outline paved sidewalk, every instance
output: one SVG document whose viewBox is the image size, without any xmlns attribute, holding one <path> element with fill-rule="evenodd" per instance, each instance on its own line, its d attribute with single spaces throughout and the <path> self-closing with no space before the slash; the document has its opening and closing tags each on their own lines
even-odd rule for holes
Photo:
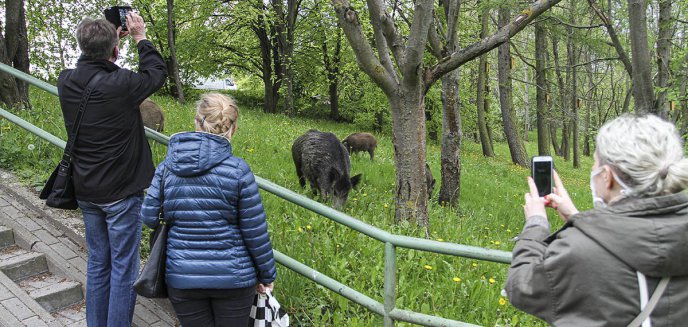
<svg viewBox="0 0 688 327">
<path fill-rule="evenodd" d="M 13 229 L 17 245 L 24 249 L 45 253 L 51 271 L 55 270 L 69 278 L 82 284 L 84 291 L 86 284 L 87 254 L 85 248 L 84 229 L 80 214 L 75 211 L 56 210 L 45 206 L 34 191 L 21 185 L 14 176 L 7 172 L 0 170 L 0 224 Z M 13 282 L 0 272 L 0 326 L 6 325 L 10 327 L 23 326 L 62 326 L 62 324 L 46 311 L 35 308 L 35 302 Z M 134 326 L 177 326 L 176 319 L 169 314 L 172 310 L 168 300 L 154 300 L 138 297 L 137 304 L 135 309 Z M 77 308 L 72 317 L 61 317 L 63 322 L 67 318 L 72 319 L 68 325 L 84 325 L 82 308 Z"/>
</svg>

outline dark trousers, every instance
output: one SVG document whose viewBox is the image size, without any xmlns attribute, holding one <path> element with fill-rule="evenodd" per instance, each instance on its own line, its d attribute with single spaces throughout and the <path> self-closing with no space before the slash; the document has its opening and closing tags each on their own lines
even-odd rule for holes
<svg viewBox="0 0 688 327">
<path fill-rule="evenodd" d="M 256 291 L 255 285 L 251 287 L 238 289 L 177 289 L 168 287 L 168 296 L 172 304 L 177 316 L 183 327 L 225 327 L 248 326 L 249 316 Z"/>
</svg>

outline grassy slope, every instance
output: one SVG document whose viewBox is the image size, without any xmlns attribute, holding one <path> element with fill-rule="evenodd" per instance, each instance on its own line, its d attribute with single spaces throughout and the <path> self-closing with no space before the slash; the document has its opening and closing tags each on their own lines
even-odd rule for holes
<svg viewBox="0 0 688 327">
<path fill-rule="evenodd" d="M 542 325 L 536 319 L 520 312 L 503 301 L 500 294 L 508 270 L 504 265 L 401 249 L 397 251 L 398 263 L 398 307 L 482 325 Z M 431 235 L 434 239 L 508 251 L 514 246 L 510 239 L 517 235 L 523 223 L 522 205 L 527 170 L 511 164 L 507 144 L 496 144 L 496 158 L 483 158 L 479 144 L 465 141 L 462 148 L 462 181 L 461 203 L 458 209 L 447 209 L 433 203 L 430 208 Z M 271 195 L 263 192 L 274 248 L 382 302 L 384 245 Z M 234 153 L 247 161 L 257 175 L 311 197 L 309 189 L 299 189 L 290 152 L 291 143 L 300 134 L 311 128 L 332 132 L 341 138 L 358 129 L 352 125 L 264 114 L 256 108 L 241 107 L 239 129 L 233 141 Z M 366 153 L 352 156 L 352 174 L 363 173 L 363 183 L 350 194 L 345 212 L 370 224 L 399 234 L 421 236 L 422 232 L 411 224 L 393 225 L 393 188 L 394 180 L 393 149 L 390 135 L 377 135 L 379 143 L 375 162 L 370 162 Z M 294 326 L 381 326 L 381 320 L 364 309 L 282 267 L 276 284 L 277 296 L 290 313 Z M 61 154 L 57 149 L 5 121 L 0 119 L 0 166 L 11 168 L 30 185 L 40 186 Z M 65 135 L 57 99 L 43 92 L 37 91 L 32 94 L 35 111 L 19 113 L 26 119 L 61 137 Z M 582 169 L 571 169 L 571 163 L 555 157 L 555 163 L 576 203 L 581 204 L 581 210 L 589 207 L 588 173 L 592 163 L 590 158 L 582 158 Z M 155 97 L 166 113 L 166 134 L 190 130 L 194 114 L 192 105 L 180 106 L 169 98 Z M 428 161 L 439 185 L 439 146 L 430 144 L 428 148 Z M 155 143 L 152 147 L 156 161 L 161 160 L 167 149 Z M 536 153 L 536 143 L 527 143 L 528 154 Z M 552 214 L 554 226 L 562 225 Z"/>
</svg>

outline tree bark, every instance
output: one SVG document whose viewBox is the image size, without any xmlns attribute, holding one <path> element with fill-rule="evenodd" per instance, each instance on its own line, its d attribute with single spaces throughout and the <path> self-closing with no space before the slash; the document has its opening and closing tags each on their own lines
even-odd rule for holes
<svg viewBox="0 0 688 327">
<path fill-rule="evenodd" d="M 579 114 L 580 100 L 578 97 L 578 77 L 577 70 L 578 52 L 574 43 L 573 27 L 568 27 L 567 50 L 568 68 L 566 69 L 570 71 L 570 86 L 571 94 L 570 98 L 571 102 L 571 118 L 570 116 L 571 125 L 573 161 L 573 167 L 578 169 L 580 165 L 579 142 Z M 570 0 L 569 17 L 572 24 L 576 24 L 576 0 Z M 569 78 L 569 74 L 567 74 L 567 78 Z"/>
<path fill-rule="evenodd" d="M 646 14 L 647 6 L 646 0 L 628 0 L 629 29 L 629 35 L 631 46 L 633 72 L 632 76 L 633 82 L 633 95 L 635 102 L 636 114 L 651 113 L 659 114 L 658 108 L 654 108 L 654 97 L 653 84 L 651 76 L 650 58 L 650 54 L 648 46 L 647 27 L 647 18 Z"/>
<path fill-rule="evenodd" d="M 294 82 L 293 67 L 294 37 L 296 20 L 301 0 L 287 0 L 287 9 L 285 14 L 283 0 L 272 0 L 272 6 L 277 17 L 277 21 L 274 26 L 275 26 L 279 56 L 282 66 L 282 73 L 280 77 L 286 88 L 286 92 L 284 98 L 284 111 L 289 114 L 293 114 L 296 112 L 294 106 L 294 92 L 293 88 Z"/>
<path fill-rule="evenodd" d="M 337 35 L 334 53 L 330 59 L 327 40 L 326 36 L 323 40 L 322 46 L 323 56 L 323 60 L 326 71 L 328 83 L 328 90 L 330 105 L 330 119 L 337 121 L 340 119 L 338 102 L 339 98 L 338 86 L 341 55 L 341 29 L 337 26 Z"/>
<path fill-rule="evenodd" d="M 277 45 L 273 36 L 275 34 L 274 27 L 271 27 L 271 23 L 266 21 L 265 12 L 265 7 L 257 9 L 263 10 L 251 27 L 251 28 L 258 38 L 260 46 L 261 56 L 261 62 L 260 66 L 262 71 L 261 76 L 264 86 L 264 92 L 263 111 L 267 113 L 276 113 L 279 96 L 279 89 L 281 85 L 281 63 L 277 49 Z"/>
<path fill-rule="evenodd" d="M 481 143 L 483 155 L 487 157 L 493 157 L 494 153 L 490 136 L 488 130 L 486 115 L 486 110 L 489 105 L 487 97 L 489 91 L 488 74 L 488 67 L 487 54 L 480 56 L 478 68 L 476 105 L 477 107 L 477 121 L 480 141 Z M 481 15 L 481 28 L 480 37 L 481 39 L 486 37 L 488 32 L 490 14 L 488 9 L 484 9 Z"/>
<path fill-rule="evenodd" d="M 656 85 L 659 89 L 656 101 L 653 107 L 656 109 L 661 117 L 668 118 L 668 114 L 670 109 L 670 104 L 667 100 L 667 90 L 670 86 L 671 82 L 670 77 L 671 39 L 674 33 L 674 29 L 672 19 L 672 0 L 659 0 L 658 32 L 656 45 L 657 61 L 657 74 Z"/>
<path fill-rule="evenodd" d="M 628 56 L 626 51 L 623 47 L 614 27 L 611 21 L 608 16 L 611 16 L 611 8 L 608 8 L 609 12 L 608 14 L 603 13 L 598 7 L 594 0 L 588 0 L 591 7 L 595 13 L 602 21 L 607 32 L 610 37 L 613 46 L 619 57 L 619 59 L 623 64 L 625 69 L 629 76 L 632 76 L 632 72 L 633 70 L 631 61 Z M 611 1 L 610 4 L 611 7 Z"/>
<path fill-rule="evenodd" d="M 0 73 L 0 100 L 7 108 L 5 109 L 11 109 L 17 107 L 21 102 L 15 79 L 13 76 L 5 73 Z M 0 30 L 0 61 L 7 65 L 12 65 L 12 60 L 8 57 L 7 53 L 6 40 Z"/>
<path fill-rule="evenodd" d="M 566 87 L 561 72 L 561 68 L 559 63 L 558 40 L 556 37 L 552 36 L 552 51 L 558 88 L 559 92 L 559 103 L 561 111 L 562 123 L 561 143 L 559 156 L 563 156 L 566 161 L 568 161 L 570 152 L 568 132 L 569 132 L 568 121 L 568 113 L 567 106 L 568 108 L 566 93 Z"/>
<path fill-rule="evenodd" d="M 461 128 L 461 120 L 459 104 L 459 71 L 455 70 L 442 77 L 442 91 L 443 117 L 442 132 L 441 155 L 441 184 L 438 200 L 440 204 L 448 204 L 455 207 L 458 203 L 460 192 L 460 181 L 461 169 L 460 150 L 462 133 Z"/>
<path fill-rule="evenodd" d="M 172 95 L 181 103 L 185 103 L 185 98 L 179 74 L 179 67 L 176 52 L 176 32 L 174 10 L 174 0 L 167 0 L 167 39 L 170 53 L 169 64 L 169 76 L 172 80 L 172 89 L 171 87 Z"/>
<path fill-rule="evenodd" d="M 6 55 L 8 60 L 7 64 L 23 72 L 28 74 L 30 69 L 28 50 L 28 41 L 24 0 L 6 0 L 5 5 L 6 13 L 5 17 L 6 21 L 5 28 Z M 18 100 L 14 105 L 8 106 L 13 107 L 20 106 L 18 107 L 29 108 L 28 84 L 19 78 L 14 78 L 14 85 L 17 90 Z M 7 85 L 8 89 L 12 85 Z"/>
<path fill-rule="evenodd" d="M 510 46 L 508 42 L 500 44 L 498 51 L 498 73 L 500 96 L 500 100 L 504 131 L 511 154 L 512 162 L 523 167 L 529 167 L 529 163 L 527 159 L 527 155 L 517 127 L 512 101 L 511 61 Z M 500 28 L 507 24 L 510 16 L 510 9 L 503 7 L 499 9 L 499 16 L 498 23 Z"/>
<path fill-rule="evenodd" d="M 535 45 L 536 67 L 536 84 L 537 126 L 538 154 L 541 156 L 550 156 L 550 137 L 547 125 L 547 107 L 546 98 L 547 82 L 545 70 L 547 45 L 546 44 L 546 37 L 544 27 L 544 22 L 535 23 Z"/>
</svg>

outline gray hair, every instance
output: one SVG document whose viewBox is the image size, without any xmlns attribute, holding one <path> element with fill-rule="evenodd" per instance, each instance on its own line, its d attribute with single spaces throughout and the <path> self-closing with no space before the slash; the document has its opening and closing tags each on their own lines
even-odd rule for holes
<svg viewBox="0 0 688 327">
<path fill-rule="evenodd" d="M 118 38 L 115 26 L 105 19 L 101 18 L 99 19 L 85 18 L 78 24 L 76 35 L 79 47 L 84 55 L 94 59 L 110 59 L 113 55 L 113 50 L 116 46 L 118 42 Z"/>
<path fill-rule="evenodd" d="M 630 189 L 631 194 L 635 196 L 656 196 L 676 193 L 680 192 L 688 187 L 688 159 L 684 158 L 684 151 L 682 141 L 674 125 L 653 115 L 639 116 L 624 115 L 607 123 L 599 130 L 596 140 L 597 145 L 596 152 L 601 164 L 609 164 L 617 175 Z"/>
</svg>

